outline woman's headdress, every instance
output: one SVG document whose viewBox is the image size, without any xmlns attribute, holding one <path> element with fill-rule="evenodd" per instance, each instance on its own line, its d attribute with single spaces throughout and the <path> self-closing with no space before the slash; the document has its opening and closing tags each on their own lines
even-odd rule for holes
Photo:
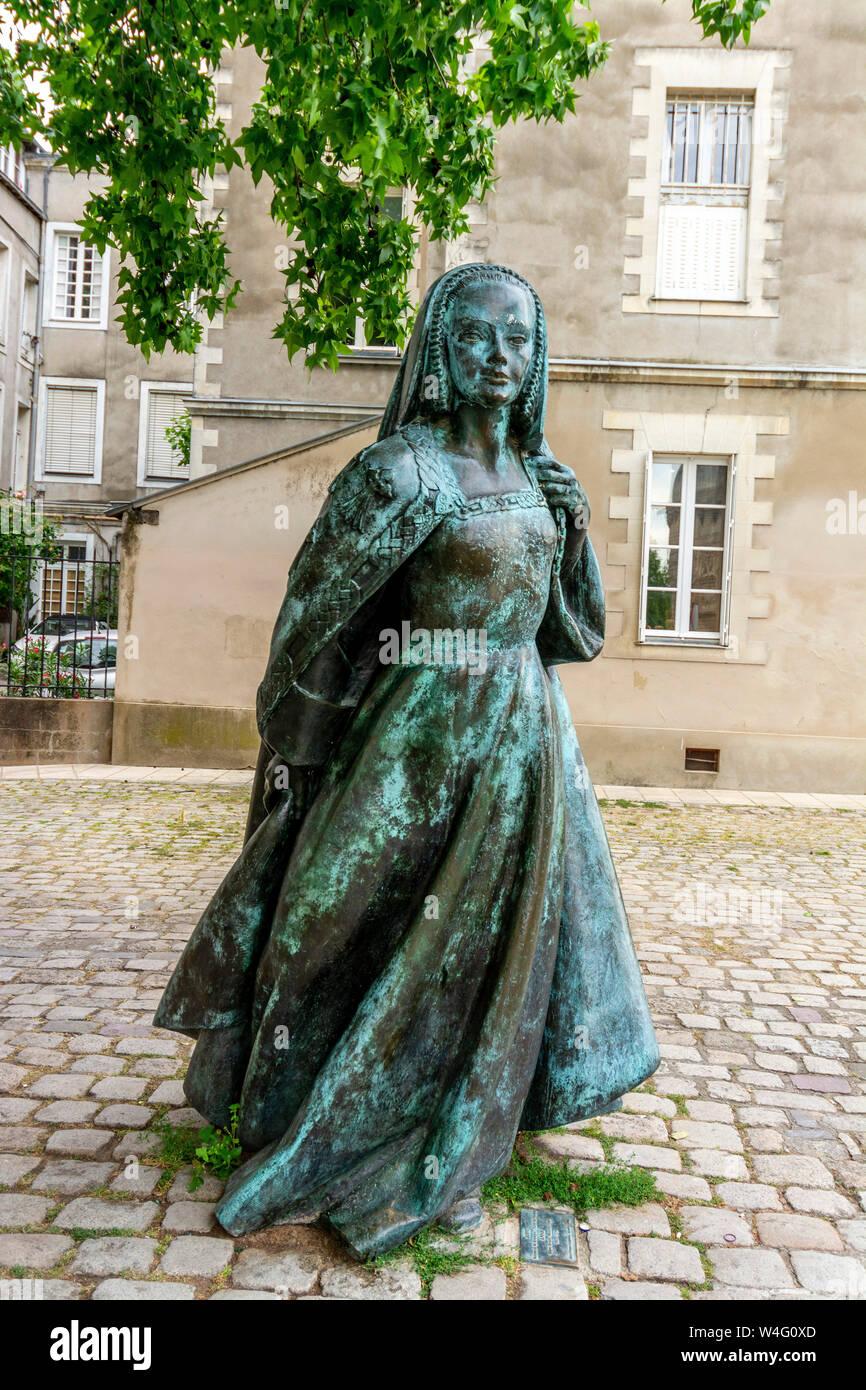
<svg viewBox="0 0 866 1390">
<path fill-rule="evenodd" d="M 454 406 L 454 389 L 448 365 L 445 339 L 448 308 L 462 289 L 484 281 L 515 283 L 526 290 L 535 305 L 535 333 L 532 355 L 518 395 L 511 409 L 512 428 L 522 445 L 529 450 L 540 448 L 543 436 L 546 403 L 548 360 L 546 321 L 540 299 L 530 284 L 516 272 L 506 267 L 484 263 L 472 263 L 448 271 L 430 286 L 422 304 L 380 427 L 378 439 L 390 436 L 401 426 L 418 417 L 447 413 Z"/>
</svg>

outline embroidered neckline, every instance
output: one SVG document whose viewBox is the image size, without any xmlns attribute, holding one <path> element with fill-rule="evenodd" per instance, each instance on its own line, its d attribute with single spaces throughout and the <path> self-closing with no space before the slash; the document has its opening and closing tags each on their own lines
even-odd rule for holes
<svg viewBox="0 0 866 1390">
<path fill-rule="evenodd" d="M 463 499 L 457 509 L 456 515 L 473 514 L 511 509 L 548 506 L 540 490 L 527 488 L 519 491 Z"/>
<path fill-rule="evenodd" d="M 443 471 L 447 476 L 447 488 L 451 501 L 450 510 L 459 515 L 524 507 L 548 506 L 545 496 L 537 484 L 532 485 L 532 474 L 525 454 L 521 449 L 521 463 L 527 478 L 528 486 L 517 491 L 466 498 L 450 464 L 443 464 L 430 439 L 428 426 L 417 420 L 401 427 L 400 432 L 412 448 L 418 462 L 422 483 L 427 491 L 436 495 L 445 481 Z"/>
</svg>

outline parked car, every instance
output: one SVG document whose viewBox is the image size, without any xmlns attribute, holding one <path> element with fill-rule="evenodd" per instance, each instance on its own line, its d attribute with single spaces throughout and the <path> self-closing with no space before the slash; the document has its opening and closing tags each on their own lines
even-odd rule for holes
<svg viewBox="0 0 866 1390">
<path fill-rule="evenodd" d="M 83 697 L 112 698 L 114 692 L 116 668 L 117 630 L 89 630 L 63 637 L 45 635 L 38 638 L 27 637 L 21 651 L 13 648 L 5 694 L 51 698 L 57 696 L 79 698 Z"/>
<path fill-rule="evenodd" d="M 58 652 L 61 663 L 77 671 L 87 684 L 87 693 L 94 696 L 114 694 L 116 670 L 117 630 L 106 630 L 101 632 L 92 631 L 82 635 L 58 639 Z"/>
<path fill-rule="evenodd" d="M 23 651 L 27 643 L 35 641 L 40 642 L 44 640 L 48 642 L 69 635 L 79 636 L 91 632 L 108 632 L 108 625 L 103 621 L 94 619 L 85 614 L 66 613 L 57 615 L 50 615 L 28 630 L 13 645 L 13 650 Z M 53 650 L 53 646 L 45 649 Z"/>
</svg>

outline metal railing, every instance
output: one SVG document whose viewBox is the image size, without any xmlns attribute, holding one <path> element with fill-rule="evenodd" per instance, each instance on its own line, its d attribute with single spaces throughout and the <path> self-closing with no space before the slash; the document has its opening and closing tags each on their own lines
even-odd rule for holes
<svg viewBox="0 0 866 1390">
<path fill-rule="evenodd" d="M 11 556 L 4 558 L 0 572 L 0 695 L 51 698 L 113 698 L 116 666 L 119 561 L 77 558 L 74 547 L 62 544 L 57 559 L 49 561 L 32 556 Z"/>
</svg>

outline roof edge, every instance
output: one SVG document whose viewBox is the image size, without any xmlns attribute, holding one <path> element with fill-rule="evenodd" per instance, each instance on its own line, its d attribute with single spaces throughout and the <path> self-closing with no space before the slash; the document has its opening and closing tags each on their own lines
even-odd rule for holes
<svg viewBox="0 0 866 1390">
<path fill-rule="evenodd" d="M 382 418 L 381 411 L 341 427 L 254 458 L 165 488 L 142 497 L 110 504 L 104 509 L 107 516 L 122 517 L 127 511 L 142 511 L 181 493 L 211 484 L 224 478 L 263 466 L 282 458 L 287 458 L 302 454 L 312 449 L 368 428 Z"/>
</svg>

